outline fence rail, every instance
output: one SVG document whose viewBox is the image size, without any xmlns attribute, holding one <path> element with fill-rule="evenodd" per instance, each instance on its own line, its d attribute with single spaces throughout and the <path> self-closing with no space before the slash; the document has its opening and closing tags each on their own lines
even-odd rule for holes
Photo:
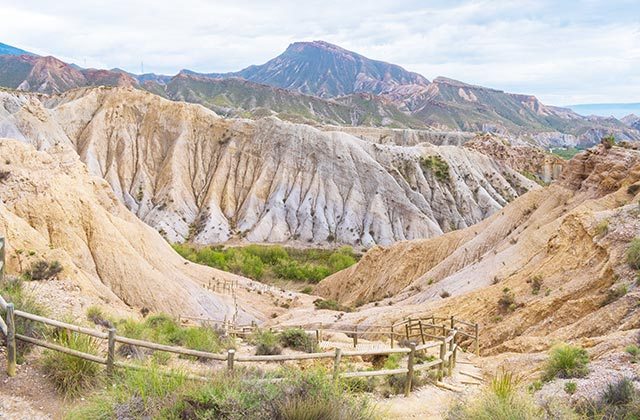
<svg viewBox="0 0 640 420">
<path fill-rule="evenodd" d="M 352 335 L 356 348 L 358 335 L 372 335 L 389 334 L 392 347 L 379 349 L 344 351 L 339 347 L 332 352 L 323 352 L 283 355 L 236 355 L 235 349 L 228 349 L 226 355 L 161 344 L 117 335 L 115 328 L 110 328 L 107 332 L 67 323 L 14 309 L 13 304 L 6 302 L 0 295 L 0 310 L 5 311 L 5 321 L 0 317 L 0 329 L 6 338 L 7 356 L 7 371 L 9 376 L 16 376 L 16 340 L 67 354 L 106 366 L 107 375 L 113 374 L 114 368 L 145 369 L 145 367 L 116 361 L 115 347 L 117 343 L 200 358 L 226 362 L 226 369 L 233 373 L 236 363 L 265 362 L 276 362 L 333 359 L 333 379 L 396 375 L 407 375 L 404 392 L 407 397 L 410 393 L 412 381 L 416 372 L 434 368 L 438 368 L 438 378 L 451 374 L 456 362 L 457 353 L 460 343 L 456 343 L 456 338 L 462 337 L 474 339 L 476 352 L 478 347 L 478 325 L 465 322 L 453 318 L 431 317 L 425 319 L 408 319 L 389 326 L 390 330 L 375 329 L 358 331 L 358 327 L 332 330 L 315 328 L 316 339 L 319 343 L 323 331 L 342 332 Z M 16 334 L 16 317 L 108 341 L 106 357 L 86 353 L 24 334 Z M 406 367 L 393 369 L 341 372 L 342 358 L 383 355 L 404 354 L 408 355 Z M 439 347 L 439 357 L 425 363 L 415 364 L 416 353 Z M 5 241 L 0 237 L 0 281 L 3 280 Z M 255 324 L 248 326 L 236 326 L 230 329 L 231 334 L 250 332 L 257 328 Z M 394 347 L 394 337 L 403 336 L 408 340 L 408 347 Z M 474 327 L 474 334 L 465 333 L 456 329 L 456 323 L 463 327 Z M 207 376 L 187 375 L 188 379 L 201 380 L 208 380 Z M 418 336 L 423 343 L 419 345 L 410 339 Z M 448 321 L 449 326 L 436 324 L 436 320 Z M 404 326 L 404 334 L 397 332 L 399 326 Z M 432 329 L 433 334 L 424 333 L 425 329 Z M 162 371 L 169 376 L 176 372 Z M 382 326 L 370 326 L 370 328 L 385 328 Z M 435 339 L 427 343 L 426 338 Z"/>
</svg>

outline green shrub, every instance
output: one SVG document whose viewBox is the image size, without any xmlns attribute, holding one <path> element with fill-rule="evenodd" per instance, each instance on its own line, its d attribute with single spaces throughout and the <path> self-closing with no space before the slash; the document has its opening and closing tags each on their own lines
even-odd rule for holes
<svg viewBox="0 0 640 420">
<path fill-rule="evenodd" d="M 283 346 L 293 349 L 310 353 L 317 351 L 317 344 L 315 340 L 301 328 L 289 328 L 280 333 L 280 341 Z"/>
<path fill-rule="evenodd" d="M 600 221 L 596 227 L 596 235 L 599 236 L 605 236 L 609 229 L 609 219 L 605 219 L 601 221 Z"/>
<path fill-rule="evenodd" d="M 510 289 L 505 287 L 501 296 L 498 302 L 499 309 L 503 312 L 513 312 L 517 307 L 515 300 L 515 295 Z"/>
<path fill-rule="evenodd" d="M 422 169 L 432 171 L 437 179 L 441 181 L 446 181 L 450 179 L 449 167 L 448 163 L 442 158 L 440 156 L 434 155 L 435 156 L 421 157 L 420 162 Z"/>
<path fill-rule="evenodd" d="M 327 300 L 321 299 L 317 299 L 313 302 L 317 310 L 318 309 L 325 309 L 329 310 L 347 312 L 351 312 L 351 308 L 341 305 L 337 301 L 329 299 Z"/>
<path fill-rule="evenodd" d="M 531 280 L 531 290 L 533 295 L 538 295 L 543 284 L 543 280 L 541 275 L 535 275 Z"/>
<path fill-rule="evenodd" d="M 614 288 L 608 289 L 604 300 L 600 306 L 605 306 L 609 304 L 614 302 L 627 294 L 628 290 L 626 285 L 619 285 Z"/>
<path fill-rule="evenodd" d="M 489 385 L 478 397 L 458 402 L 448 413 L 447 418 L 451 420 L 531 420 L 544 418 L 542 411 L 535 403 L 530 395 L 521 391 L 518 386 L 519 380 L 508 372 L 501 372 L 493 378 Z"/>
<path fill-rule="evenodd" d="M 577 385 L 575 382 L 571 381 L 567 382 L 566 382 L 564 386 L 564 390 L 566 393 L 571 395 L 575 393 L 577 389 Z"/>
<path fill-rule="evenodd" d="M 43 260 L 39 260 L 41 261 L 34 262 L 30 267 L 25 273 L 25 278 L 36 281 L 41 280 L 48 280 L 52 279 L 57 278 L 58 274 L 62 272 L 63 268 L 58 261 L 48 262 Z"/>
<path fill-rule="evenodd" d="M 400 367 L 400 363 L 402 359 L 402 354 L 397 353 L 395 354 L 391 354 L 387 356 L 385 361 L 383 367 L 386 370 L 390 370 L 397 369 Z"/>
<path fill-rule="evenodd" d="M 301 291 L 301 293 L 307 294 L 311 294 L 313 291 L 313 287 L 311 286 L 305 286 Z"/>
<path fill-rule="evenodd" d="M 98 375 L 101 369 L 99 365 L 93 362 L 60 352 L 47 350 L 42 359 L 44 374 L 51 380 L 58 391 L 69 397 L 73 397 L 84 391 L 91 390 L 98 382 Z M 86 353 L 96 355 L 99 350 L 99 345 L 96 339 L 87 335 L 63 330 L 57 334 L 56 342 L 61 346 Z"/>
<path fill-rule="evenodd" d="M 630 345 L 625 348 L 625 352 L 629 354 L 630 355 L 632 359 L 631 360 L 632 363 L 636 363 L 638 359 L 638 356 L 640 356 L 640 347 L 634 344 L 633 344 L 631 345 Z"/>
<path fill-rule="evenodd" d="M 360 398 L 352 395 L 341 381 L 333 382 L 323 370 L 295 371 L 286 369 L 279 372 L 283 380 L 275 383 L 266 382 L 256 383 L 256 374 L 239 372 L 234 377 L 221 373 L 212 376 L 210 382 L 197 383 L 187 380 L 184 375 L 164 376 L 154 369 L 149 372 L 126 371 L 118 372 L 117 387 L 107 387 L 90 397 L 87 402 L 78 406 L 66 415 L 70 419 L 93 419 L 104 420 L 116 418 L 128 419 L 149 418 L 186 419 L 314 419 L 321 420 L 376 419 L 380 417 L 367 398 Z"/>
<path fill-rule="evenodd" d="M 17 277 L 6 275 L 0 286 L 0 293 L 7 302 L 13 303 L 15 309 L 41 316 L 46 315 L 45 308 L 35 300 L 34 296 L 23 288 L 23 283 L 21 279 Z M 36 322 L 32 322 L 21 317 L 15 317 L 16 333 L 35 338 L 42 338 L 48 329 L 44 324 Z M 16 359 L 19 364 L 23 363 L 25 355 L 29 353 L 32 348 L 32 345 L 18 339 L 16 343 L 17 349 Z M 0 310 L 0 315 L 4 320 L 6 317 L 6 312 Z"/>
<path fill-rule="evenodd" d="M 623 378 L 615 382 L 608 384 L 603 396 L 603 400 L 606 404 L 615 405 L 622 405 L 630 403 L 633 400 L 637 393 L 632 381 L 627 378 Z"/>
<path fill-rule="evenodd" d="M 627 261 L 630 266 L 634 269 L 639 270 L 640 268 L 640 238 L 636 238 L 631 241 L 629 248 L 627 250 Z"/>
<path fill-rule="evenodd" d="M 267 330 L 256 330 L 249 339 L 250 343 L 256 346 L 255 355 L 277 355 L 282 353 L 282 349 L 280 345 L 280 341 L 278 337 L 274 332 Z"/>
<path fill-rule="evenodd" d="M 544 380 L 551 380 L 557 377 L 564 378 L 569 378 L 582 377 L 588 375 L 588 369 L 589 357 L 586 351 L 582 348 L 563 343 L 555 346 L 550 350 L 543 377 Z"/>
<path fill-rule="evenodd" d="M 603 144 L 606 149 L 610 149 L 611 148 L 615 145 L 616 141 L 614 136 L 610 134 L 601 139 L 601 144 Z"/>
</svg>

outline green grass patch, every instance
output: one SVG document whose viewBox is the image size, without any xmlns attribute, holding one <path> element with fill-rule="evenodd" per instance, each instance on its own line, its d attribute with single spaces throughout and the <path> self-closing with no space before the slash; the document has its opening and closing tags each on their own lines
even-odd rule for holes
<svg viewBox="0 0 640 420">
<path fill-rule="evenodd" d="M 634 238 L 631 242 L 627 251 L 627 261 L 630 266 L 638 271 L 640 268 L 640 238 Z"/>
<path fill-rule="evenodd" d="M 318 351 L 318 343 L 307 332 L 300 328 L 289 328 L 279 333 L 280 341 L 283 346 L 296 350 L 311 353 Z"/>
<path fill-rule="evenodd" d="M 317 299 L 313 302 L 317 310 L 318 309 L 324 309 L 345 312 L 351 312 L 352 308 L 342 305 L 336 301 L 331 299 Z"/>
<path fill-rule="evenodd" d="M 583 348 L 563 343 L 559 343 L 550 350 L 549 355 L 544 372 L 543 379 L 547 381 L 557 377 L 564 378 L 573 378 L 586 376 L 588 372 L 589 357 L 587 353 Z"/>
<path fill-rule="evenodd" d="M 448 181 L 450 177 L 450 172 L 448 163 L 441 157 L 437 155 L 431 155 L 433 156 L 420 157 L 420 165 L 424 171 L 431 171 L 438 180 L 443 181 Z"/>
<path fill-rule="evenodd" d="M 102 368 L 96 363 L 63 353 L 51 350 L 47 350 L 44 354 L 42 361 L 42 365 L 46 376 L 52 381 L 56 389 L 67 397 L 74 397 L 83 392 L 89 391 L 99 383 L 99 378 Z M 60 330 L 55 333 L 54 341 L 58 344 L 64 347 L 90 354 L 98 355 L 99 351 L 99 343 L 96 339 L 87 335 L 73 332 L 66 330 Z"/>
<path fill-rule="evenodd" d="M 285 379 L 280 382 L 255 382 L 262 377 L 256 374 L 238 372 L 234 377 L 221 373 L 214 375 L 209 383 L 190 382 L 182 375 L 167 377 L 154 370 L 148 372 L 120 371 L 114 382 L 119 386 L 107 387 L 89 398 L 87 402 L 71 410 L 66 417 L 72 419 L 153 418 L 176 419 L 292 419 L 360 420 L 381 418 L 373 404 L 365 397 L 350 393 L 342 381 L 333 382 L 324 370 L 314 369 L 303 372 L 291 369 L 283 369 L 275 373 Z"/>
<path fill-rule="evenodd" d="M 583 149 L 579 149 L 574 147 L 557 147 L 551 149 L 552 154 L 556 155 L 565 160 L 569 160 L 575 156 L 577 154 L 583 151 Z"/>
<path fill-rule="evenodd" d="M 198 248 L 188 244 L 174 244 L 173 248 L 182 256 L 190 261 L 242 275 L 259 281 L 272 282 L 279 280 L 287 280 L 300 282 L 317 283 L 328 276 L 336 272 L 349 267 L 357 262 L 358 256 L 351 247 L 345 246 L 336 250 L 308 249 L 303 250 L 283 247 L 278 245 L 252 245 L 241 247 L 206 247 Z"/>
</svg>

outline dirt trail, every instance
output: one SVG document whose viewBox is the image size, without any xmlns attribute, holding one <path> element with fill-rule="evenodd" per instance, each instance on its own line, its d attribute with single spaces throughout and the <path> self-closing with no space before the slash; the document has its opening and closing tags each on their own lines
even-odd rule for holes
<svg viewBox="0 0 640 420">
<path fill-rule="evenodd" d="M 62 419 L 64 413 L 68 407 L 70 402 L 65 402 L 43 375 L 36 363 L 39 354 L 38 350 L 27 356 L 27 360 L 17 368 L 17 375 L 11 379 L 7 376 L 5 367 L 6 365 L 5 348 L 0 348 L 0 419 L 25 420 L 58 419 Z"/>
<path fill-rule="evenodd" d="M 427 385 L 415 391 L 408 397 L 398 396 L 378 401 L 378 406 L 386 418 L 397 420 L 406 419 L 442 419 L 455 401 L 461 398 L 467 398 L 476 393 L 481 389 L 483 382 L 478 380 L 467 374 L 477 377 L 484 377 L 478 358 L 470 354 L 461 353 L 458 357 L 458 361 L 451 377 L 444 377 L 443 383 L 455 389 L 460 389 L 459 392 L 432 385 Z"/>
</svg>

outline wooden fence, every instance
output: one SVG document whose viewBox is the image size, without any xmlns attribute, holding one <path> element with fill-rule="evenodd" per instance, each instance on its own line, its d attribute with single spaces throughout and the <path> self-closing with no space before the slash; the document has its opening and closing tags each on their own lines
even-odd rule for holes
<svg viewBox="0 0 640 420">
<path fill-rule="evenodd" d="M 155 343 L 117 335 L 116 328 L 110 328 L 106 332 L 59 321 L 15 309 L 12 303 L 5 301 L 0 295 L 0 310 L 5 311 L 5 320 L 0 320 L 0 329 L 6 338 L 7 358 L 7 372 L 9 376 L 16 376 L 16 340 L 67 354 L 106 366 L 106 374 L 111 375 L 115 368 L 146 369 L 143 366 L 117 361 L 115 348 L 117 343 L 211 360 L 225 362 L 226 370 L 232 374 L 237 363 L 274 362 L 333 359 L 332 375 L 334 379 L 393 375 L 406 375 L 404 394 L 409 396 L 415 372 L 437 368 L 438 379 L 451 374 L 456 362 L 457 352 L 462 349 L 456 341 L 461 337 L 470 336 L 455 329 L 456 322 L 463 326 L 462 321 L 449 318 L 449 327 L 438 325 L 427 320 L 406 320 L 392 326 L 392 330 L 405 326 L 404 337 L 409 340 L 415 337 L 416 325 L 420 328 L 419 336 L 423 344 L 412 341 L 407 343 L 407 347 L 347 351 L 337 348 L 332 352 L 322 352 L 287 355 L 238 355 L 234 349 L 227 350 L 226 354 L 220 354 Z M 106 355 L 100 356 L 83 352 L 37 338 L 16 333 L 16 317 L 89 336 L 106 341 Z M 391 369 L 342 372 L 343 360 L 349 358 L 393 354 L 408 354 L 406 367 Z M 416 364 L 416 354 L 433 348 L 439 348 L 438 357 L 425 363 Z M 0 237 L 0 277 L 3 273 L 4 263 L 4 240 Z M 207 376 L 187 375 L 191 379 L 207 381 Z M 356 330 L 341 332 L 354 333 L 354 344 L 357 345 L 357 335 L 363 333 Z M 475 327 L 475 341 L 477 350 L 477 324 L 464 323 Z M 442 335 L 432 334 L 425 331 L 440 331 Z M 316 339 L 320 340 L 321 334 L 316 330 Z M 391 332 L 392 342 L 394 335 L 399 333 Z M 169 371 L 164 371 L 169 375 L 174 374 Z M 241 332 L 237 327 L 234 333 Z"/>
</svg>

